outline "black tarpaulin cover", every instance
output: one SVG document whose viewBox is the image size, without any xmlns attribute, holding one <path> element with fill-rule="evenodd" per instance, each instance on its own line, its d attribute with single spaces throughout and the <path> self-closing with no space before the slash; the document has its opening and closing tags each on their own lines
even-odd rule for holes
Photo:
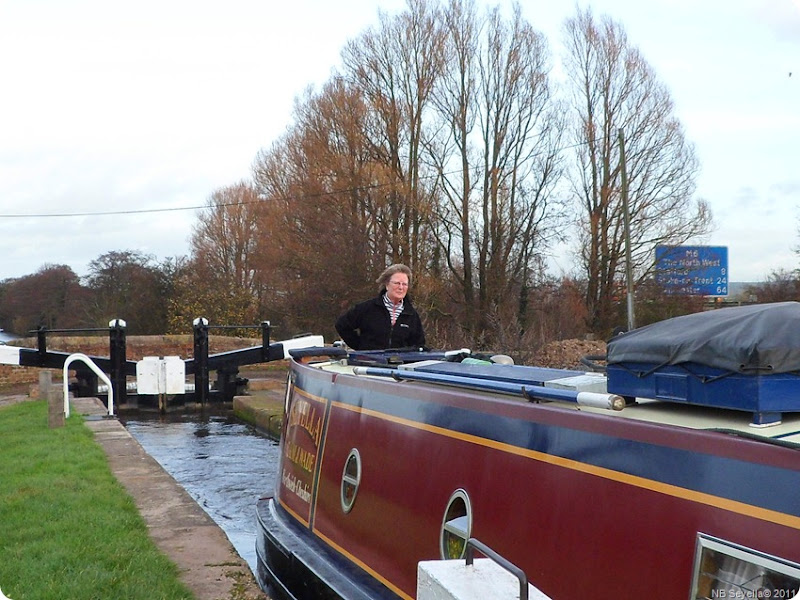
<svg viewBox="0 0 800 600">
<path fill-rule="evenodd" d="M 726 308 L 682 316 L 655 323 L 617 336 L 608 342 L 607 353 L 607 364 L 639 362 L 661 365 L 672 365 L 690 362 L 731 371 L 757 374 L 770 373 L 783 373 L 800 370 L 800 302 L 782 302 Z"/>
</svg>

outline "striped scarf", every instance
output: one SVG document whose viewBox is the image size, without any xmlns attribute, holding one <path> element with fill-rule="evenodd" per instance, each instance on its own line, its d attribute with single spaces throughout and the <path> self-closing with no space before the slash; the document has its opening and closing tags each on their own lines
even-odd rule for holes
<svg viewBox="0 0 800 600">
<path fill-rule="evenodd" d="M 401 300 L 399 304 L 396 305 L 389 299 L 388 294 L 384 294 L 383 297 L 384 304 L 389 312 L 392 326 L 394 325 L 399 315 L 402 311 L 404 306 L 403 300 Z"/>
</svg>

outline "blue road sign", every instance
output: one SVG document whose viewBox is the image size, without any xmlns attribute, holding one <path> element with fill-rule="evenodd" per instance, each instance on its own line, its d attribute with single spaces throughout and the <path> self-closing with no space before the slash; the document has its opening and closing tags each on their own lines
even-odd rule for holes
<svg viewBox="0 0 800 600">
<path fill-rule="evenodd" d="M 655 257 L 655 281 L 662 286 L 666 292 L 672 294 L 714 296 L 728 296 L 728 265 L 727 246 L 663 246 L 656 246 Z"/>
</svg>

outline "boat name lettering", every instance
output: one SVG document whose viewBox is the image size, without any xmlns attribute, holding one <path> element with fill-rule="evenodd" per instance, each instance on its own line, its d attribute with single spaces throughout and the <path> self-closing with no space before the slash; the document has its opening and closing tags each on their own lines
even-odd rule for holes
<svg viewBox="0 0 800 600">
<path fill-rule="evenodd" d="M 299 399 L 292 406 L 289 418 L 288 427 L 298 426 L 307 431 L 314 441 L 315 444 L 318 448 L 321 440 L 322 426 L 322 419 L 312 405 L 307 401 Z"/>
<path fill-rule="evenodd" d="M 303 470 L 309 473 L 312 472 L 315 464 L 316 454 L 309 451 L 301 447 L 289 439 L 286 446 L 286 455 L 289 461 L 299 466 Z"/>
<path fill-rule="evenodd" d="M 282 472 L 282 482 L 285 488 L 298 496 L 303 501 L 307 503 L 310 502 L 311 495 L 308 489 L 308 485 L 297 480 L 297 479 L 293 474 L 289 473 L 284 469 Z"/>
</svg>

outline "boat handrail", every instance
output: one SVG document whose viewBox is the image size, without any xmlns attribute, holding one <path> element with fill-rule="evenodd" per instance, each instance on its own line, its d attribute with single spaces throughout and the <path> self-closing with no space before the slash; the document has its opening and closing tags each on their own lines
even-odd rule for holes
<svg viewBox="0 0 800 600">
<path fill-rule="evenodd" d="M 341 347 L 329 346 L 314 346 L 310 347 L 298 348 L 288 350 L 288 353 L 291 358 L 300 361 L 305 358 L 314 357 L 318 357 L 341 358 L 347 356 L 347 350 Z"/>
</svg>

